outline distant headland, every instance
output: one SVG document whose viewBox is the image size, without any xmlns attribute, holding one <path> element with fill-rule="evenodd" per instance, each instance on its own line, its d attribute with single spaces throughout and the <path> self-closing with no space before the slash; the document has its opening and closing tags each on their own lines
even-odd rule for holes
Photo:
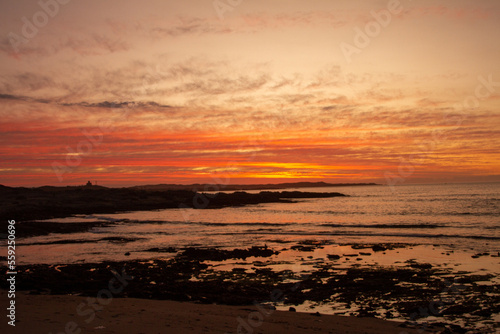
<svg viewBox="0 0 500 334">
<path fill-rule="evenodd" d="M 270 190 L 285 189 L 308 188 L 333 187 L 356 186 L 373 186 L 379 184 L 373 183 L 337 183 L 315 182 L 297 182 L 293 183 L 263 184 L 230 184 L 226 185 L 220 184 L 192 184 L 190 185 L 174 184 L 145 185 L 132 187 L 133 188 L 144 190 L 179 190 L 202 191 L 229 191 L 252 190 Z"/>
</svg>

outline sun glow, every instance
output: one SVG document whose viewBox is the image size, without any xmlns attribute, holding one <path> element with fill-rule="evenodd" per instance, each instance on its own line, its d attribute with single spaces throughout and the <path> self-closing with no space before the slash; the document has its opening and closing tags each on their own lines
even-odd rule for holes
<svg viewBox="0 0 500 334">
<path fill-rule="evenodd" d="M 387 182 L 387 174 L 402 182 L 442 182 L 499 181 L 500 76 L 499 3 L 485 0 L 473 7 L 461 0 L 436 9 L 425 1 L 407 2 L 401 15 L 394 15 L 378 36 L 368 36 L 370 44 L 360 48 L 357 28 L 364 29 L 371 12 L 385 9 L 385 5 L 367 1 L 354 4 L 319 0 L 312 2 L 291 1 L 286 7 L 259 0 L 242 4 L 220 21 L 212 4 L 151 0 L 148 6 L 128 2 L 124 7 L 113 0 L 89 4 L 78 1 L 64 6 L 34 38 L 13 48 L 7 37 L 0 48 L 0 108 L 1 156 L 0 184 L 25 186 L 79 184 L 90 178 L 115 187 L 129 184 L 209 181 L 213 175 L 223 174 L 242 183 L 265 179 L 304 179 L 343 182 Z M 13 32 L 22 35 L 22 17 L 41 8 L 21 0 L 0 12 L 4 37 Z M 344 42 L 360 49 L 347 60 L 340 47 Z"/>
</svg>

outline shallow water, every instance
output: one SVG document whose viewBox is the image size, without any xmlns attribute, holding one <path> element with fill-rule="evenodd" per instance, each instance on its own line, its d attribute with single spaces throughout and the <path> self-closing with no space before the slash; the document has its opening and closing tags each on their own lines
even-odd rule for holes
<svg viewBox="0 0 500 334">
<path fill-rule="evenodd" d="M 427 264 L 443 272 L 441 279 L 452 280 L 471 275 L 491 277 L 487 279 L 474 281 L 474 287 L 468 294 L 453 296 L 454 304 L 471 298 L 481 300 L 481 296 L 475 294 L 481 284 L 492 286 L 496 297 L 500 280 L 500 184 L 412 185 L 399 186 L 392 189 L 386 186 L 369 186 L 299 189 L 299 191 L 340 192 L 350 196 L 329 198 L 300 200 L 296 203 L 275 203 L 207 210 L 176 209 L 81 216 L 50 220 L 64 224 L 99 221 L 108 222 L 107 226 L 96 227 L 85 233 L 57 234 L 17 239 L 17 261 L 19 265 L 40 263 L 63 264 L 89 262 L 164 259 L 172 258 L 185 247 L 215 247 L 224 249 L 247 248 L 254 246 L 266 246 L 280 253 L 269 257 L 249 257 L 244 260 L 205 261 L 211 273 L 228 272 L 235 269 L 245 273 L 253 273 L 262 268 L 276 272 L 290 272 L 290 280 L 299 282 L 326 265 L 334 268 L 337 274 L 352 268 L 392 268 L 407 267 L 412 263 Z M 325 296 L 325 302 L 305 302 L 294 307 L 299 311 L 356 315 L 361 305 L 340 303 L 333 296 Z M 475 318 L 468 314 L 464 317 L 424 318 L 423 322 L 443 321 L 481 330 L 481 325 L 490 330 L 495 327 L 500 315 L 496 313 L 488 318 Z M 389 311 L 393 320 L 409 320 L 388 306 L 376 311 L 379 317 L 386 318 Z M 371 245 L 390 244 L 395 247 L 382 251 L 372 251 Z M 290 305 L 280 304 L 277 308 L 286 310 Z M 449 298 L 438 294 L 433 299 Z M 339 259 L 333 260 L 328 256 L 339 255 Z M 204 277 L 191 277 L 196 281 Z"/>
<path fill-rule="evenodd" d="M 405 185 L 392 188 L 387 186 L 368 186 L 298 189 L 302 191 L 340 192 L 350 196 L 329 198 L 300 200 L 296 203 L 273 203 L 231 208 L 201 210 L 189 209 L 172 209 L 83 216 L 51 220 L 62 223 L 101 221 L 111 222 L 109 226 L 94 228 L 88 233 L 58 234 L 28 238 L 19 241 L 23 245 L 18 259 L 24 263 L 67 263 L 81 261 L 92 262 L 106 260 L 123 260 L 125 252 L 130 252 L 130 258 L 148 258 L 155 254 L 143 251 L 152 248 L 197 246 L 230 248 L 268 245 L 274 248 L 285 242 L 297 242 L 307 240 L 325 240 L 331 243 L 403 243 L 447 246 L 473 252 L 500 252 L 500 183 L 482 184 Z M 102 238 L 137 238 L 133 242 L 106 241 Z M 96 243 L 63 243 L 65 241 L 96 240 Z M 45 243 L 45 245 L 27 245 L 34 243 Z M 60 244 L 50 245 L 53 241 Z"/>
</svg>

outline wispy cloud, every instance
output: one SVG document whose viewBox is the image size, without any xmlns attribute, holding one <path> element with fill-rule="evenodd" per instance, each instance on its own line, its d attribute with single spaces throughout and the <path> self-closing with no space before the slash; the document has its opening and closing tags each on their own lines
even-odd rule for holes
<svg viewBox="0 0 500 334">
<path fill-rule="evenodd" d="M 73 2 L 15 53 L 7 36 L 10 31 L 20 32 L 21 16 L 33 17 L 33 11 L 24 12 L 24 5 L 1 16 L 14 18 L 5 21 L 0 40 L 0 133 L 1 178 L 34 184 L 40 180 L 57 180 L 51 167 L 54 160 L 63 164 L 70 150 L 76 150 L 88 132 L 99 133 L 103 140 L 68 175 L 68 182 L 98 176 L 123 185 L 128 175 L 149 182 L 209 180 L 212 173 L 225 173 L 235 180 L 273 177 L 383 180 L 383 171 L 397 171 L 401 158 L 419 154 L 419 170 L 415 170 L 415 177 L 442 176 L 446 169 L 457 169 L 456 175 L 498 174 L 498 131 L 500 127 L 497 59 L 499 50 L 497 44 L 499 9 L 495 1 L 469 4 L 465 1 L 435 5 L 407 2 L 402 13 L 376 36 L 372 33 L 366 46 L 352 65 L 347 65 L 338 46 L 343 40 L 354 44 L 357 32 L 375 19 L 371 12 L 387 8 L 387 2 L 352 4 L 348 2 L 315 1 L 309 2 L 292 1 L 285 6 L 263 1 L 245 1 L 221 21 L 210 2 L 199 1 L 197 5 L 157 0 L 148 6 L 130 1 L 117 7 L 111 2 Z M 456 105 L 474 94 L 478 76 L 491 74 L 494 82 L 489 95 L 474 108 L 457 109 Z M 424 153 L 428 140 L 433 141 L 434 148 Z M 112 124 L 107 128 L 100 127 L 104 121 Z M 227 168 L 234 161 L 238 167 Z"/>
<path fill-rule="evenodd" d="M 56 37 L 46 36 L 31 40 L 26 40 L 26 43 L 20 45 L 14 48 L 11 41 L 6 37 L 0 39 L 0 52 L 10 57 L 18 59 L 33 57 L 48 57 L 53 56 L 65 51 L 69 51 L 74 53 L 79 56 L 92 56 L 116 53 L 129 50 L 131 46 L 129 43 L 114 36 L 108 36 L 96 33 L 91 33 L 86 35 L 84 34 L 74 35 L 76 34 L 58 36 Z"/>
</svg>

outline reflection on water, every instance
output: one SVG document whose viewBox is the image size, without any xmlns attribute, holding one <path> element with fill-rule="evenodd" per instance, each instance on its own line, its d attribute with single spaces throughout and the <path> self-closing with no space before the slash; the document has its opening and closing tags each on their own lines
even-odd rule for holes
<svg viewBox="0 0 500 334">
<path fill-rule="evenodd" d="M 442 272 L 441 280 L 474 277 L 472 295 L 454 296 L 455 301 L 470 298 L 481 300 L 476 294 L 482 285 L 496 288 L 500 283 L 500 201 L 499 184 L 476 184 L 472 185 L 428 185 L 396 187 L 397 193 L 383 186 L 298 189 L 304 191 L 341 192 L 351 196 L 330 198 L 301 200 L 296 203 L 276 203 L 230 208 L 205 210 L 179 209 L 82 216 L 51 220 L 65 225 L 93 221 L 107 222 L 105 226 L 96 227 L 85 233 L 59 234 L 18 239 L 18 259 L 21 264 L 46 263 L 52 264 L 111 261 L 124 261 L 132 259 L 171 259 L 187 247 L 214 247 L 223 249 L 248 248 L 255 246 L 266 246 L 280 253 L 269 257 L 252 257 L 219 261 L 203 261 L 208 265 L 207 276 L 219 272 L 235 272 L 250 274 L 265 270 L 290 274 L 283 281 L 300 282 L 319 271 L 325 270 L 325 282 L 334 275 L 342 275 L 351 269 L 396 268 L 427 266 Z M 333 294 L 320 301 L 307 301 L 295 307 L 299 311 L 345 314 L 355 315 L 367 306 L 340 300 Z M 379 317 L 408 321 L 388 304 L 375 309 Z M 445 319 L 449 323 L 463 324 L 465 318 L 451 316 Z M 289 305 L 279 304 L 278 309 L 288 309 Z M 431 298 L 447 298 L 445 291 L 442 296 L 438 295 Z M 488 321 L 492 321 L 498 314 L 492 314 Z M 191 280 L 203 280 L 202 275 Z M 427 317 L 422 321 L 430 321 L 432 317 Z M 489 305 L 481 305 L 487 311 Z"/>
<path fill-rule="evenodd" d="M 276 247 L 285 242 L 297 242 L 310 239 L 327 241 L 331 243 L 399 243 L 448 245 L 455 248 L 480 252 L 500 252 L 500 184 L 485 184 L 425 185 L 396 187 L 396 192 L 385 186 L 368 186 L 298 189 L 305 191 L 332 191 L 345 193 L 351 197 L 341 197 L 301 200 L 296 203 L 274 203 L 240 207 L 207 210 L 173 209 L 84 216 L 52 220 L 63 223 L 98 221 L 109 222 L 108 226 L 94 228 L 89 233 L 59 234 L 28 238 L 19 242 L 26 244 L 38 244 L 22 246 L 20 260 L 26 263 L 43 263 L 114 260 L 123 259 L 126 252 L 130 252 L 130 258 L 148 258 L 155 254 L 143 251 L 153 248 L 197 246 L 215 247 L 268 246 Z M 84 244 L 74 243 L 80 240 L 88 241 Z M 59 242 L 51 246 L 47 243 Z"/>
</svg>

